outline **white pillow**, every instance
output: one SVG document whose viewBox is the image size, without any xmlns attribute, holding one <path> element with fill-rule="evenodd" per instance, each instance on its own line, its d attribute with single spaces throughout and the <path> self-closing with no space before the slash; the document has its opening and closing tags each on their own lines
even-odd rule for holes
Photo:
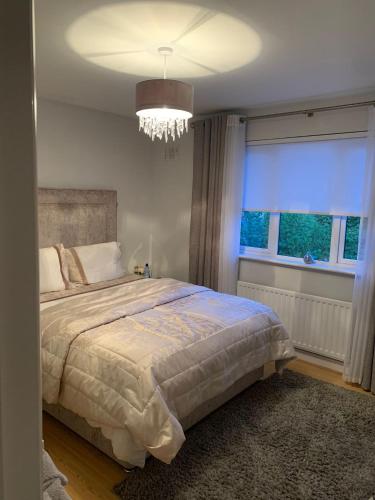
<svg viewBox="0 0 375 500">
<path fill-rule="evenodd" d="M 65 250 L 69 271 L 69 281 L 87 284 L 91 284 L 99 282 L 118 278 L 124 276 L 124 270 L 121 261 L 120 243 L 116 242 L 105 243 L 76 247 Z"/>
<path fill-rule="evenodd" d="M 56 248 L 52 247 L 44 248 L 39 250 L 39 269 L 40 289 L 40 293 L 64 290 L 66 287 L 62 276 L 60 259 Z"/>
</svg>

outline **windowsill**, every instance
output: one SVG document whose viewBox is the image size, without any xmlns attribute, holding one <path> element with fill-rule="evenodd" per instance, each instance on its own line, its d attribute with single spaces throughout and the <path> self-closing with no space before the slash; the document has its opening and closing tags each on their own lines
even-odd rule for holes
<svg viewBox="0 0 375 500">
<path fill-rule="evenodd" d="M 255 261 L 277 265 L 284 267 L 289 267 L 311 271 L 326 272 L 355 277 L 355 266 L 341 264 L 332 264 L 320 262 L 316 262 L 312 264 L 305 264 L 301 258 L 301 262 L 297 260 L 290 260 L 286 258 L 282 258 L 266 256 L 254 253 L 255 254 L 247 253 L 242 253 L 239 255 L 239 259 Z"/>
</svg>

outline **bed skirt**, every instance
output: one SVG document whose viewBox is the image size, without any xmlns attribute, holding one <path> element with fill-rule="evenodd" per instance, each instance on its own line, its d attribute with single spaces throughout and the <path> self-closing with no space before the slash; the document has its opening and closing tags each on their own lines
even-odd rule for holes
<svg viewBox="0 0 375 500">
<path fill-rule="evenodd" d="M 95 428 L 89 425 L 85 419 L 59 405 L 48 404 L 43 400 L 43 410 L 65 425 L 105 454 L 114 460 L 127 470 L 135 467 L 115 457 L 113 453 L 111 442 L 103 436 L 100 428 Z M 237 381 L 224 392 L 217 396 L 207 401 L 203 404 L 195 409 L 192 413 L 185 417 L 180 421 L 184 431 L 188 429 L 205 417 L 251 385 L 269 375 L 274 371 L 274 363 L 271 365 L 267 364 L 247 374 Z"/>
</svg>

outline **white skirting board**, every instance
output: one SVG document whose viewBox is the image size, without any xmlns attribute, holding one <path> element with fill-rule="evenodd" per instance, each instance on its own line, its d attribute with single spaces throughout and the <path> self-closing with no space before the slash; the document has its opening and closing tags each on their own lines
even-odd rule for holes
<svg viewBox="0 0 375 500">
<path fill-rule="evenodd" d="M 299 349 L 340 361 L 344 360 L 346 340 L 350 326 L 351 314 L 351 302 L 335 300 L 256 284 L 238 281 L 237 286 L 237 294 L 265 304 L 273 308 L 283 322 L 292 338 L 295 346 Z"/>
</svg>

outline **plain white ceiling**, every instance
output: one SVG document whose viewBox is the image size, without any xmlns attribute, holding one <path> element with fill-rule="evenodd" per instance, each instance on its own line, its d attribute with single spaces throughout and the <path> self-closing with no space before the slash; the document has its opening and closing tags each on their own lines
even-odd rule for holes
<svg viewBox="0 0 375 500">
<path fill-rule="evenodd" d="M 181 59 L 175 66 L 179 78 L 191 82 L 195 88 L 195 114 L 227 109 L 245 109 L 267 104 L 310 99 L 318 96 L 352 94 L 375 88 L 375 0 L 222 0 L 182 2 L 173 0 L 173 5 L 183 3 L 195 8 L 201 18 L 212 20 L 218 10 L 224 20 L 216 26 L 217 31 L 213 35 L 210 22 L 196 22 L 184 13 L 173 22 L 176 33 L 191 29 L 191 39 L 184 49 L 185 60 L 197 58 L 197 35 L 202 48 L 201 59 L 207 67 L 211 59 L 214 69 L 194 77 L 190 60 L 186 67 L 186 77 Z M 142 14 L 138 19 L 119 15 L 122 8 L 145 7 L 143 1 L 71 0 L 36 0 L 36 39 L 37 87 L 39 96 L 129 116 L 134 116 L 135 84 L 146 76 L 155 77 L 155 59 L 150 54 L 158 44 L 170 44 L 171 21 L 168 6 L 159 7 L 160 0 L 149 3 L 151 20 Z M 249 62 L 236 51 L 255 54 L 239 35 L 240 30 L 227 29 L 231 22 L 225 23 L 225 15 L 256 32 L 260 36 L 261 48 L 258 56 Z M 93 45 L 93 52 L 116 52 L 130 48 L 134 40 L 134 51 L 142 44 L 142 33 L 146 32 L 150 43 L 150 21 L 153 21 L 156 35 L 155 46 L 131 59 L 128 54 L 116 55 L 111 64 L 111 56 L 91 57 L 89 48 Z M 111 20 L 107 15 L 91 14 L 96 8 L 122 4 Z M 233 69 L 223 59 L 231 55 L 243 65 Z M 168 62 L 169 76 L 173 77 L 173 55 Z M 206 34 L 211 43 L 205 43 Z M 220 66 L 220 53 L 223 60 Z"/>
</svg>

